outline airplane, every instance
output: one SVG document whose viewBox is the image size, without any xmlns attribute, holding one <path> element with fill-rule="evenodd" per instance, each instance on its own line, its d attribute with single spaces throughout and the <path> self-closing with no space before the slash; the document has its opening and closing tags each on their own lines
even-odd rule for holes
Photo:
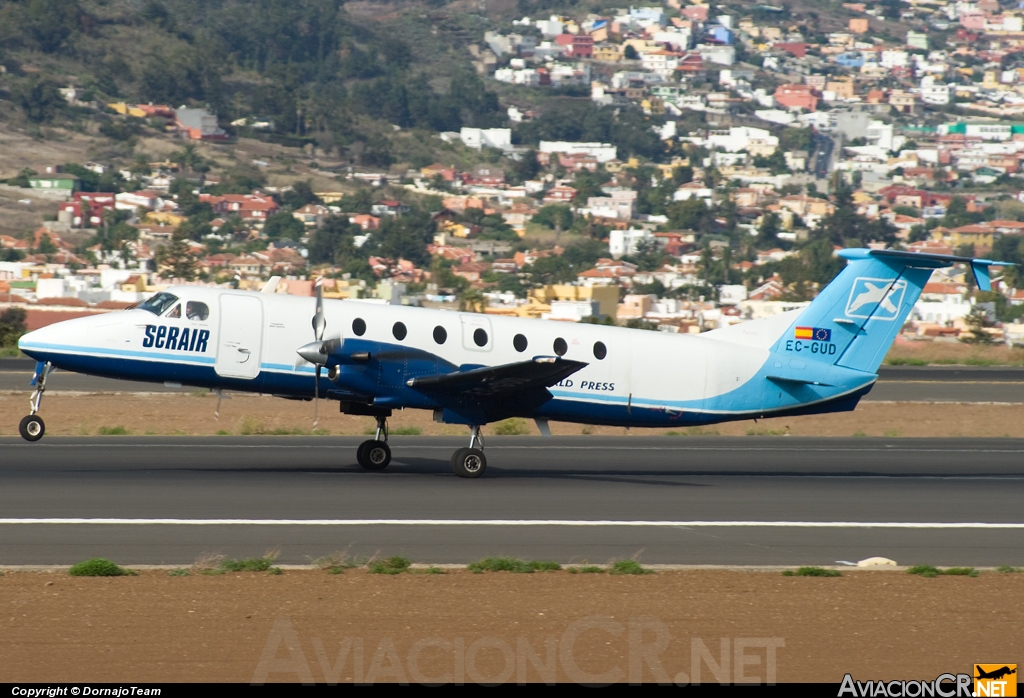
<svg viewBox="0 0 1024 698">
<path fill-rule="evenodd" d="M 1004 666 L 991 672 L 987 672 L 977 667 L 978 675 L 973 678 L 980 679 L 992 679 L 997 680 L 1016 673 L 1016 668 L 1012 669 L 1008 666 Z"/>
<path fill-rule="evenodd" d="M 378 472 L 389 466 L 388 419 L 396 409 L 432 409 L 435 421 L 470 427 L 469 445 L 452 453 L 451 468 L 461 478 L 479 478 L 487 468 L 481 426 L 511 417 L 534 419 L 542 434 L 549 435 L 548 420 L 628 427 L 683 427 L 738 420 L 853 410 L 878 379 L 878 368 L 934 269 L 969 263 L 981 290 L 991 289 L 989 266 L 1007 266 L 990 260 L 891 250 L 847 249 L 837 252 L 848 264 L 807 307 L 694 335 L 325 299 L 319 283 L 315 299 L 276 293 L 276 277 L 259 292 L 197 286 L 172 286 L 128 310 L 55 323 L 22 336 L 18 348 L 37 361 L 30 411 L 18 428 L 27 441 L 42 438 L 46 429 L 39 412 L 49 373 L 56 369 L 120 379 L 172 383 L 224 391 L 245 391 L 314 402 L 314 421 L 321 396 L 338 402 L 341 413 L 376 418 L 376 435 L 359 446 L 355 458 L 364 469 Z"/>
</svg>

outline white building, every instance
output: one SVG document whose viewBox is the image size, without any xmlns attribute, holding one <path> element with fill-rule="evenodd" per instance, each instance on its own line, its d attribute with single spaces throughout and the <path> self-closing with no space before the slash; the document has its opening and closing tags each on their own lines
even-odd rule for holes
<svg viewBox="0 0 1024 698">
<path fill-rule="evenodd" d="M 473 148 L 478 150 L 484 147 L 489 147 L 503 150 L 507 150 L 511 149 L 511 129 L 503 128 L 498 128 L 484 129 L 468 127 L 462 127 L 460 134 L 460 138 L 467 147 Z"/>
<path fill-rule="evenodd" d="M 645 229 L 638 229 L 632 228 L 627 230 L 614 230 L 609 233 L 609 250 L 613 258 L 618 259 L 624 256 L 635 254 L 637 250 L 637 245 L 640 241 L 645 240 L 653 241 L 653 236 L 651 232 Z"/>
<path fill-rule="evenodd" d="M 594 158 L 601 164 L 617 158 L 617 150 L 614 145 L 602 143 L 584 143 L 542 140 L 539 144 L 539 152 L 548 154 L 559 153 L 570 155 L 586 155 Z"/>
</svg>

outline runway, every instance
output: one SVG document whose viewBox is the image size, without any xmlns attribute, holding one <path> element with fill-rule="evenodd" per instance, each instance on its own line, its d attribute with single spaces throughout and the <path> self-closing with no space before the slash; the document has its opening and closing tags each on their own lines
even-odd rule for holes
<svg viewBox="0 0 1024 698">
<path fill-rule="evenodd" d="M 464 440 L 445 437 L 392 437 L 393 463 L 385 473 L 367 473 L 354 463 L 358 437 L 192 437 L 50 438 L 32 445 L 15 438 L 0 438 L 0 564 L 65 564 L 100 555 L 125 564 L 188 564 L 209 552 L 242 558 L 278 548 L 281 563 L 303 563 L 340 550 L 356 556 L 404 554 L 423 563 L 463 563 L 493 554 L 563 562 L 600 562 L 635 556 L 646 563 L 746 565 L 831 564 L 879 555 L 907 564 L 998 566 L 1024 564 L 1024 439 L 819 439 L 788 437 L 650 437 L 639 434 L 625 437 L 511 437 L 487 439 L 488 473 L 477 481 L 452 476 L 447 458 Z"/>
<path fill-rule="evenodd" d="M 971 402 L 1024 403 L 1024 368 L 1017 367 L 929 366 L 925 367 L 883 366 L 879 372 L 879 380 L 863 401 L 907 402 Z M 48 379 L 48 392 L 76 391 L 81 392 L 189 392 L 196 389 L 187 387 L 109 379 L 58 371 Z M 0 391 L 28 392 L 35 362 L 21 359 L 0 360 Z"/>
</svg>

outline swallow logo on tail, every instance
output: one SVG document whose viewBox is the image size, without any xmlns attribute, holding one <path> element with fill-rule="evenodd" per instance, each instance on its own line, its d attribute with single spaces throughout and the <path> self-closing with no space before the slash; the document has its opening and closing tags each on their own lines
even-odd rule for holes
<svg viewBox="0 0 1024 698">
<path fill-rule="evenodd" d="M 845 311 L 846 317 L 869 318 L 892 321 L 898 316 L 907 285 L 905 280 L 880 279 L 860 277 L 855 280 Z"/>
</svg>

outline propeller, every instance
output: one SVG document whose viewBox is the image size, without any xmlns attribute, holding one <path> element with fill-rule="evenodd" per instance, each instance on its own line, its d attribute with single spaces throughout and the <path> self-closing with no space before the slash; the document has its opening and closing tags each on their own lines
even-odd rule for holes
<svg viewBox="0 0 1024 698">
<path fill-rule="evenodd" d="M 314 333 L 315 340 L 297 349 L 297 353 L 301 358 L 315 366 L 314 429 L 318 424 L 319 386 L 322 368 L 326 365 L 327 358 L 340 348 L 342 340 L 336 336 L 324 341 L 323 337 L 326 327 L 326 317 L 324 311 L 324 304 L 322 284 L 322 278 L 316 282 L 316 307 L 312 322 L 312 326 Z"/>
</svg>

